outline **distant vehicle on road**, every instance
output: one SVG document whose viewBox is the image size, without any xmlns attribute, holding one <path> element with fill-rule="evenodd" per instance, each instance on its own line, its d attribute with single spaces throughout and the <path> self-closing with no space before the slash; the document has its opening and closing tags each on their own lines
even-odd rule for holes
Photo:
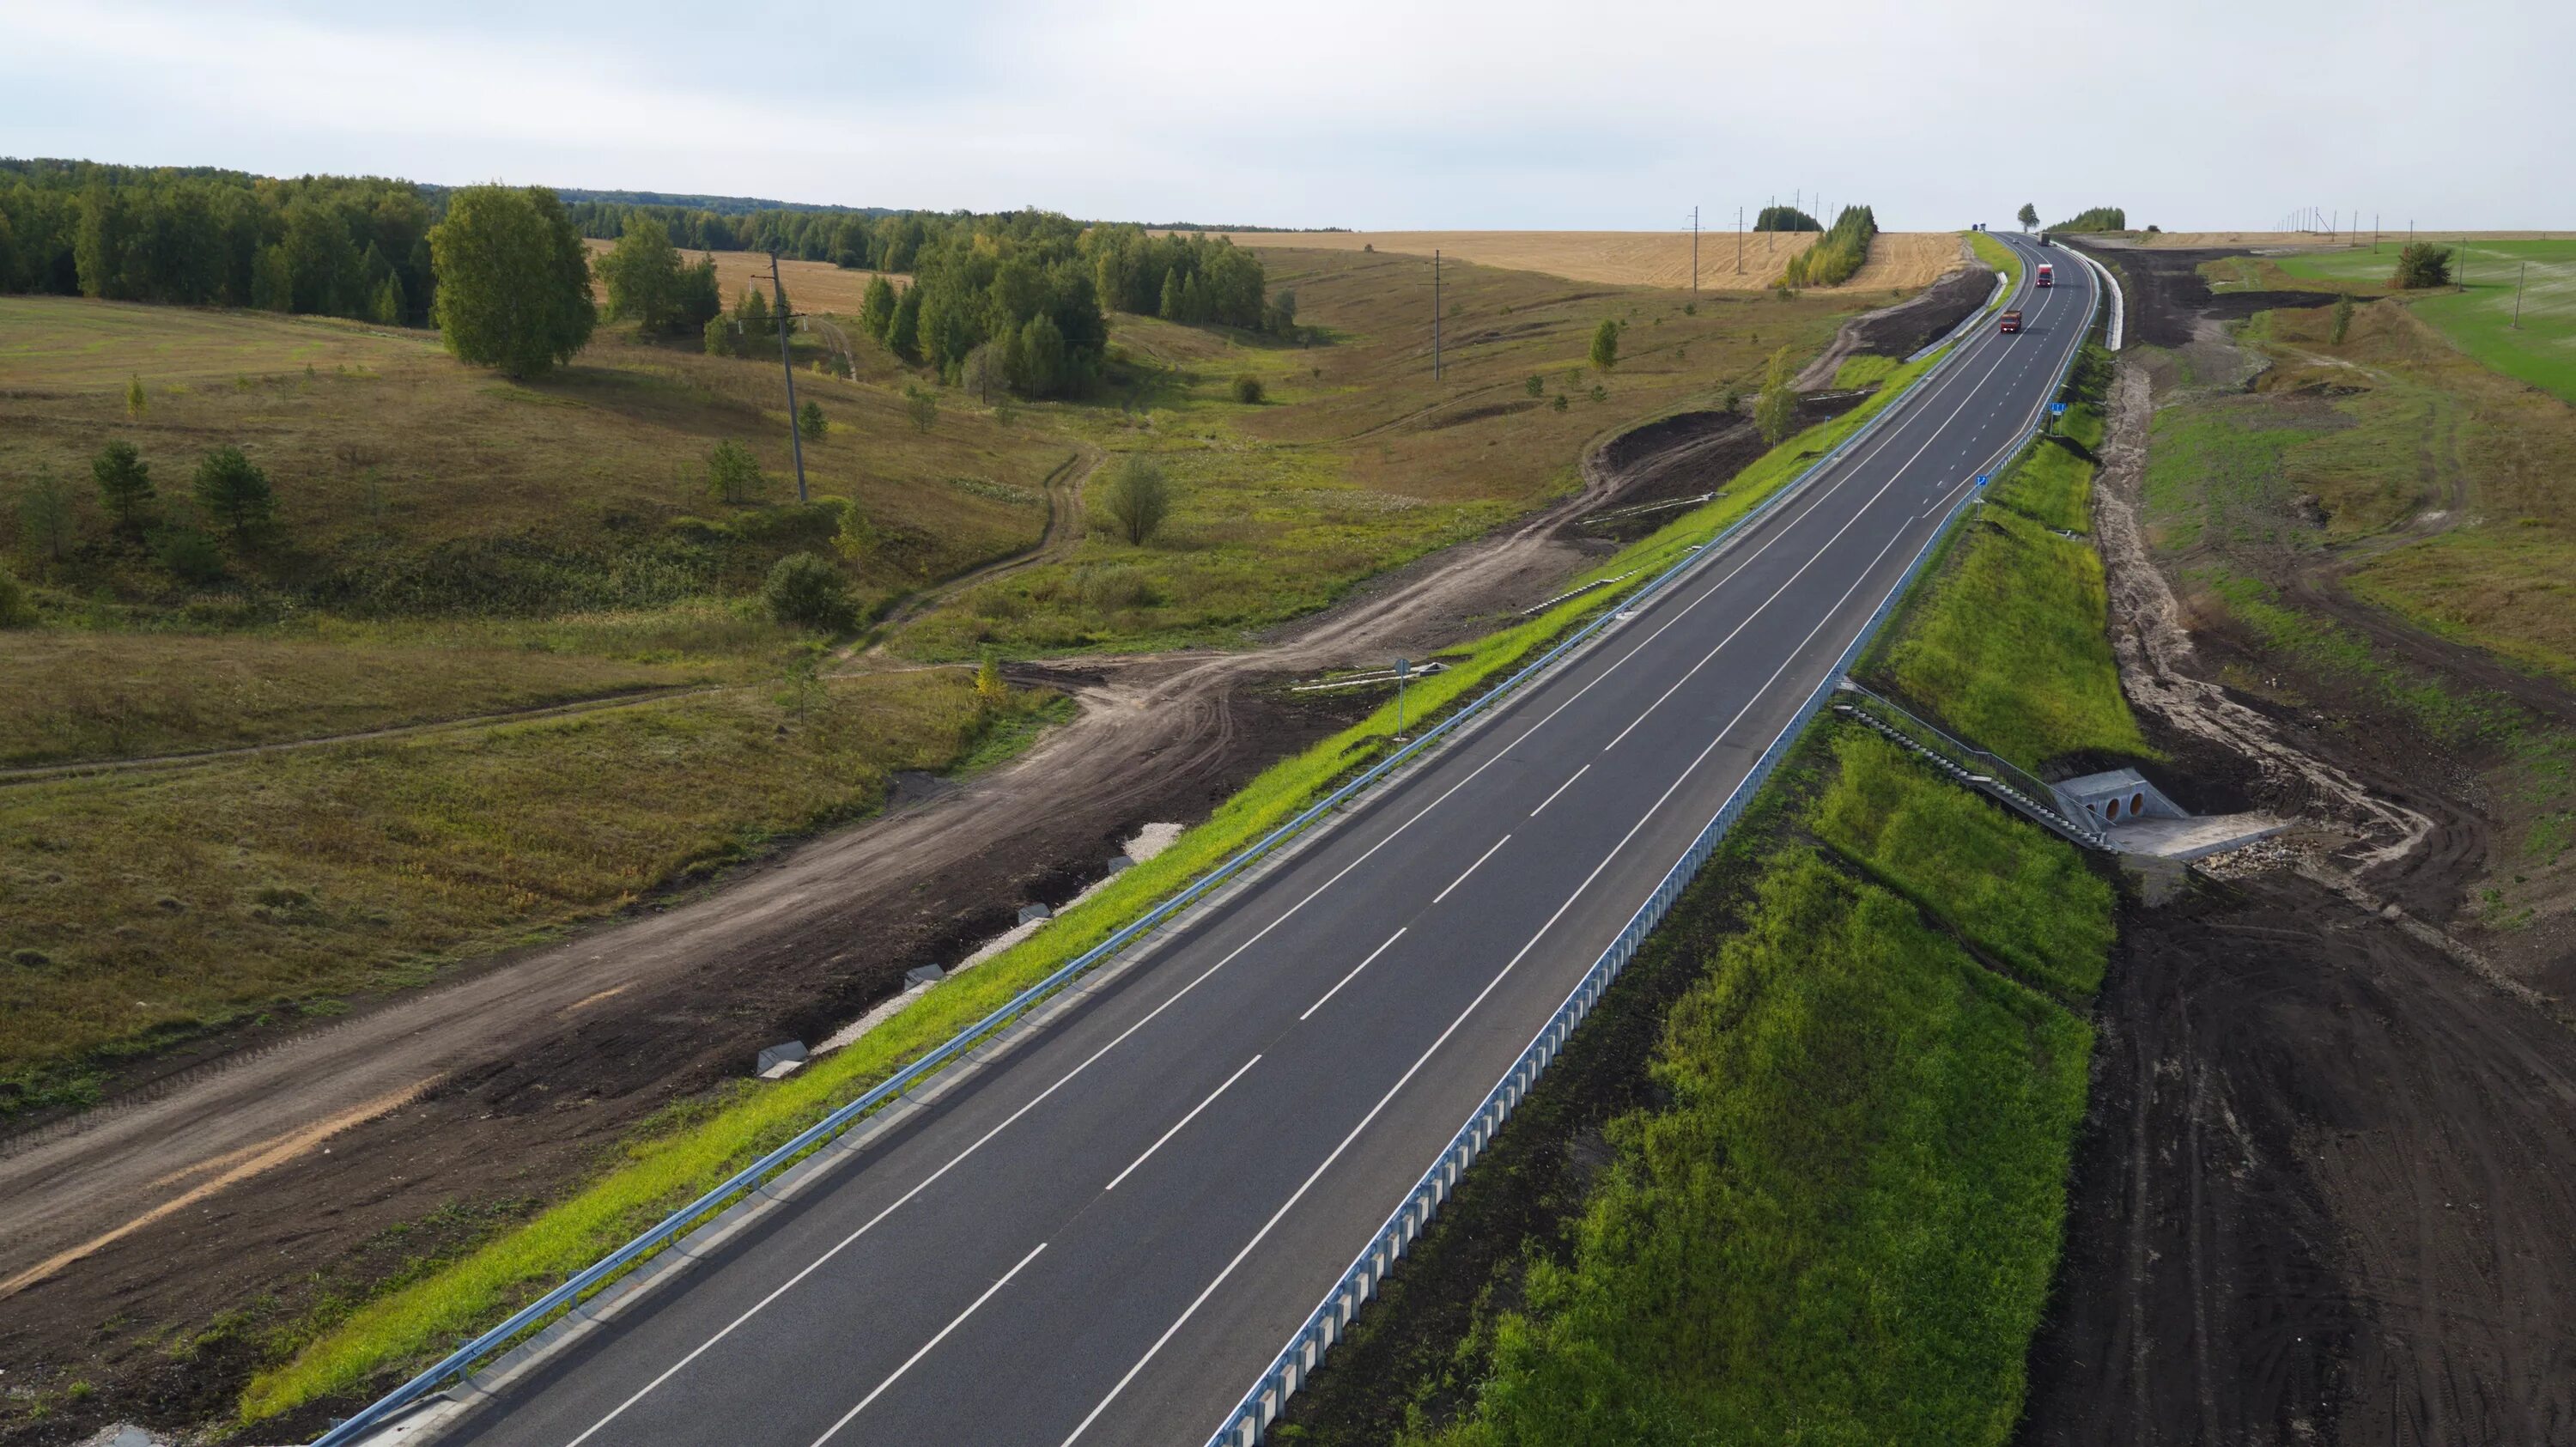
<svg viewBox="0 0 2576 1447">
<path fill-rule="evenodd" d="M 2053 264 L 2041 263 L 2036 267 L 2035 285 L 2039 287 L 2053 287 Z"/>
<path fill-rule="evenodd" d="M 2038 233 L 2037 244 L 2042 247 L 2047 247 L 2051 245 L 2050 234 L 2044 231 Z"/>
<path fill-rule="evenodd" d="M 1999 329 L 2001 333 L 2010 334 L 2020 333 L 2022 326 L 2022 312 L 2018 309 L 2008 309 L 2001 314 Z"/>
</svg>

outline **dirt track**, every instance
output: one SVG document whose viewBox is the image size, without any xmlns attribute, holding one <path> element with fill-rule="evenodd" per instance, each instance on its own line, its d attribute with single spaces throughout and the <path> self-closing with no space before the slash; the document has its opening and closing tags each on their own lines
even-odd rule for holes
<svg viewBox="0 0 2576 1447">
<path fill-rule="evenodd" d="M 2318 827 L 2210 879 L 2149 888 L 2124 911 L 2120 946 L 2100 1002 L 2092 1107 L 2072 1186 L 2067 1247 L 2049 1319 L 2035 1345 L 2022 1441 L 2035 1444 L 2292 1443 L 2556 1443 L 2576 1435 L 2576 1113 L 2576 1032 L 2544 966 L 2498 967 L 2456 912 L 2491 848 L 2473 760 L 2453 756 L 2382 710 L 2222 630 L 2189 631 L 2169 583 L 2146 552 L 2135 514 L 2149 401 L 2146 372 L 2124 361 L 2096 504 L 2124 684 L 2154 739 L 2197 786 L 2303 816 Z M 2197 257 L 2150 266 L 2125 253 L 2133 294 L 2139 334 L 2212 349 L 2211 312 L 2241 315 L 2247 296 L 2192 297 Z M 2283 586 L 2421 667 L 2482 685 L 2495 663 L 2339 597 L 2328 564 L 2316 587 Z M 2231 668 L 2292 679 L 2313 707 L 2289 712 L 2212 683 Z M 2566 704 L 2553 685 L 2527 678 L 2511 695 L 2544 712 Z"/>
<path fill-rule="evenodd" d="M 77 1373 L 103 1385 L 96 1409 L 185 1422 L 222 1408 L 250 1363 L 210 1359 L 177 1371 L 148 1335 L 286 1292 L 286 1311 L 316 1280 L 345 1291 L 532 1208 L 663 1104 L 743 1073 L 756 1048 L 782 1038 L 815 1039 L 892 992 L 911 965 L 951 961 L 1031 899 L 1059 902 L 1089 880 L 1138 824 L 1199 818 L 1265 764 L 1331 731 L 1374 699 L 1280 693 L 1270 680 L 1436 647 L 1480 632 L 1549 595 L 1590 550 L 1571 521 L 1613 499 L 1635 474 L 1587 462 L 1583 492 L 1528 520 L 1391 573 L 1350 599 L 1246 652 L 1087 660 L 1030 673 L 1075 694 L 1082 713 L 1011 765 L 968 785 L 908 781 L 878 820 L 815 840 L 706 890 L 471 970 L 429 989 L 360 1005 L 344 1020 L 181 1069 L 92 1111 L 0 1141 L 0 1186 L 13 1226 L 0 1248 L 0 1357 L 12 1384 Z"/>
</svg>

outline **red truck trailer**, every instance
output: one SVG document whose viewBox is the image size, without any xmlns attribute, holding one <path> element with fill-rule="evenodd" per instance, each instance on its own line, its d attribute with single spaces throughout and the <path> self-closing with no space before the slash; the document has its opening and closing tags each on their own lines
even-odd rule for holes
<svg viewBox="0 0 2576 1447">
<path fill-rule="evenodd" d="M 2001 313 L 1999 328 L 2000 332 L 2006 334 L 2015 334 L 2021 331 L 2022 313 L 2019 309 L 2009 309 Z"/>
<path fill-rule="evenodd" d="M 2053 286 L 2053 264 L 2041 263 L 2036 267 L 2035 285 L 2044 288 Z"/>
</svg>

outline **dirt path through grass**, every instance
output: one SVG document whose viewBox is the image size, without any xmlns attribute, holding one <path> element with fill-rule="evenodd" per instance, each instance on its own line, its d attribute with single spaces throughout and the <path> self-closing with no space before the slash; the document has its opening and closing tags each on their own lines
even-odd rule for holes
<svg viewBox="0 0 2576 1447">
<path fill-rule="evenodd" d="M 1327 732 L 1366 700 L 1287 702 L 1257 687 L 1267 679 L 1432 650 L 1476 634 L 1553 592 L 1588 553 L 1560 534 L 1652 467 L 1586 467 L 1581 492 L 1512 526 L 1398 569 L 1336 606 L 1244 652 L 1085 659 L 1020 671 L 1071 691 L 1082 712 L 1011 764 L 961 786 L 930 781 L 871 822 L 811 841 L 708 890 L 466 970 L 438 986 L 364 1003 L 344 1019 L 190 1065 L 182 1059 L 107 1104 L 0 1141 L 0 1188 L 14 1227 L 0 1250 L 0 1279 L 111 1232 L 74 1270 L 20 1283 L 0 1335 L 0 1359 L 24 1363 L 89 1352 L 103 1300 L 141 1321 L 206 1320 L 294 1270 L 330 1271 L 446 1201 L 542 1196 L 664 1102 L 737 1075 L 749 1052 L 780 1037 L 816 1038 L 891 992 L 912 964 L 950 961 L 1031 898 L 1059 902 L 1097 872 L 1123 837 L 1145 821 L 1196 818 L 1264 764 Z M 213 1209 L 155 1216 L 225 1157 L 259 1159 L 261 1173 L 238 1173 Z M 339 1131 L 329 1149 L 263 1153 L 259 1146 L 389 1097 L 407 1102 Z M 422 1235 L 403 1243 L 407 1259 L 455 1245 Z M 444 1082 L 413 1100 L 402 1091 L 433 1076 Z"/>
</svg>

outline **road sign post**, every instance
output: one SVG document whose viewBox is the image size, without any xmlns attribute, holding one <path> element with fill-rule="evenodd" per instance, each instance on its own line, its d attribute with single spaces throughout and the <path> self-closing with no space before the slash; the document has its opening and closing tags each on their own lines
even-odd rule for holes
<svg viewBox="0 0 2576 1447">
<path fill-rule="evenodd" d="M 1404 703 L 1406 683 L 1409 670 L 1409 660 L 1398 658 L 1395 667 L 1398 688 L 1394 740 L 1399 743 L 1404 742 Z"/>
</svg>

